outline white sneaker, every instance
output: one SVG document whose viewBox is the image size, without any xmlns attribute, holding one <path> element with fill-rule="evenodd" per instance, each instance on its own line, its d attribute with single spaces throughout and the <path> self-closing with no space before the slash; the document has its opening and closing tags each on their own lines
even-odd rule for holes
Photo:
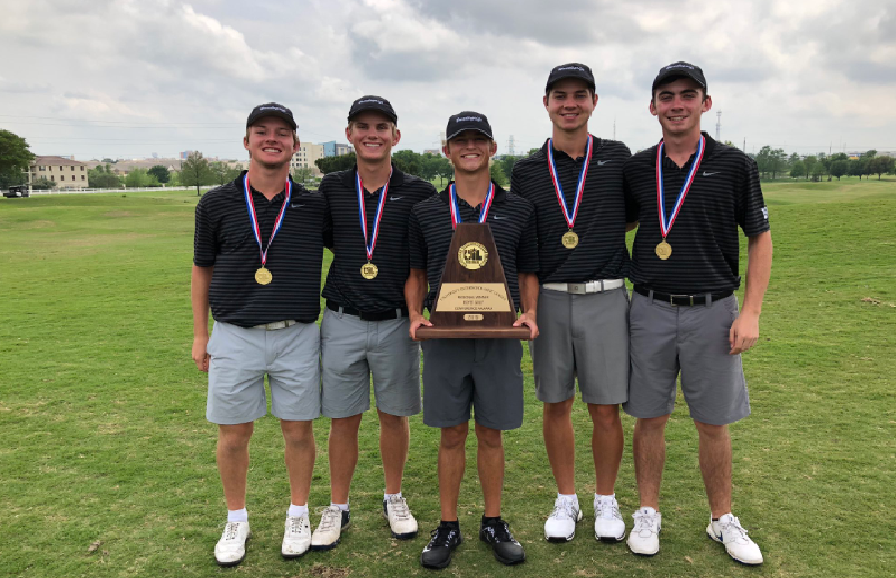
<svg viewBox="0 0 896 578">
<path fill-rule="evenodd" d="M 708 536 L 715 541 L 724 544 L 727 552 L 734 560 L 746 565 L 758 565 L 763 563 L 763 558 L 759 546 L 748 537 L 748 532 L 741 525 L 738 518 L 729 513 L 723 516 L 717 521 L 711 521 L 706 530 Z"/>
<path fill-rule="evenodd" d="M 649 556 L 656 555 L 659 551 L 660 547 L 658 535 L 661 529 L 661 514 L 650 507 L 645 507 L 636 511 L 633 515 L 634 525 L 628 537 L 627 543 L 632 553 L 640 555 Z"/>
<path fill-rule="evenodd" d="M 555 501 L 554 509 L 545 523 L 544 528 L 545 539 L 551 542 L 557 542 L 561 543 L 570 541 L 575 537 L 576 523 L 584 517 L 576 502 L 562 497 L 558 496 Z"/>
<path fill-rule="evenodd" d="M 217 563 L 221 566 L 234 566 L 240 563 L 244 560 L 246 553 L 246 544 L 250 536 L 250 529 L 248 521 L 243 522 L 227 522 L 221 538 L 217 543 L 214 550 Z"/>
<path fill-rule="evenodd" d="M 313 532 L 311 538 L 311 550 L 318 551 L 325 551 L 334 548 L 339 542 L 342 529 L 348 527 L 350 520 L 349 511 L 341 511 L 338 506 L 331 505 L 324 510 L 322 514 L 320 524 Z"/>
<path fill-rule="evenodd" d="M 625 524 L 620 512 L 615 498 L 604 498 L 602 501 L 595 498 L 594 505 L 595 520 L 594 524 L 595 538 L 599 541 L 604 541 L 617 542 L 623 540 L 625 536 Z"/>
<path fill-rule="evenodd" d="M 309 548 L 311 544 L 311 532 L 310 528 L 309 515 L 307 514 L 296 517 L 287 516 L 285 522 L 285 528 L 281 551 L 282 556 L 287 559 L 296 558 L 302 556 Z"/>
<path fill-rule="evenodd" d="M 418 530 L 418 525 L 407 504 L 405 498 L 393 494 L 388 500 L 384 499 L 383 504 L 383 516 L 388 520 L 393 538 L 404 540 L 411 539 L 417 536 Z"/>
</svg>

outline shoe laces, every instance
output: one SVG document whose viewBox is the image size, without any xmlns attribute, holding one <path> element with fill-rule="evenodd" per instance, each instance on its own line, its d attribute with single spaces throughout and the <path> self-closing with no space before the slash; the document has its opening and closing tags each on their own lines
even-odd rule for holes
<svg viewBox="0 0 896 578">
<path fill-rule="evenodd" d="M 634 525 L 633 532 L 638 532 L 644 530 L 651 531 L 655 531 L 656 521 L 656 516 L 638 511 L 633 514 Z"/>
<path fill-rule="evenodd" d="M 499 521 L 488 525 L 484 527 L 485 531 L 491 534 L 495 542 L 516 542 L 513 537 L 509 529 L 509 524 L 503 520 L 499 520 Z"/>
<path fill-rule="evenodd" d="M 239 522 L 227 522 L 224 532 L 224 540 L 235 540 L 239 532 Z"/>
<path fill-rule="evenodd" d="M 299 534 L 303 532 L 304 528 L 304 516 L 299 516 L 295 517 L 289 517 L 289 532 L 292 534 Z"/>
<path fill-rule="evenodd" d="M 457 529 L 446 525 L 439 525 L 437 528 L 431 531 L 431 539 L 427 547 L 429 549 L 440 546 L 448 547 L 457 531 Z"/>
<path fill-rule="evenodd" d="M 388 501 L 387 506 L 391 514 L 396 518 L 400 520 L 408 520 L 411 516 L 410 510 L 404 497 L 393 497 Z"/>
<path fill-rule="evenodd" d="M 621 515 L 619 511 L 618 505 L 615 501 L 604 501 L 602 500 L 597 503 L 595 508 L 598 516 L 604 519 L 614 519 L 621 518 Z"/>
<path fill-rule="evenodd" d="M 334 528 L 341 524 L 341 511 L 337 508 L 328 508 L 324 510 L 321 519 L 319 529 L 326 531 Z"/>
<path fill-rule="evenodd" d="M 750 541 L 747 530 L 741 526 L 738 518 L 732 516 L 732 518 L 725 522 L 721 523 L 721 532 L 727 531 L 735 533 L 733 537 L 736 540 Z"/>
<path fill-rule="evenodd" d="M 550 516 L 551 518 L 566 519 L 577 519 L 577 514 L 575 504 L 571 501 L 563 499 L 558 499 L 555 503 L 555 505 Z"/>
</svg>

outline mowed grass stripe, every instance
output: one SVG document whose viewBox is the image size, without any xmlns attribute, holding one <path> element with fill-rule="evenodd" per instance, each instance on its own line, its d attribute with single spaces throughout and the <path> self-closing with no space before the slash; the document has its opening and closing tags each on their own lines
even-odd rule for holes
<svg viewBox="0 0 896 578">
<path fill-rule="evenodd" d="M 210 552 L 220 533 L 224 509 L 214 458 L 215 428 L 204 417 L 206 380 L 190 361 L 191 327 L 189 289 L 195 197 L 186 192 L 115 195 L 64 195 L 0 201 L 0 281 L 4 298 L 0 314 L 0 423 L 5 437 L 0 452 L 0 505 L 5 513 L 0 540 L 0 576 L 215 576 L 224 573 L 215 566 Z M 604 546 L 593 541 L 591 502 L 593 483 L 587 411 L 578 403 L 573 415 L 578 437 L 577 482 L 586 517 L 574 542 L 561 546 L 544 543 L 541 529 L 556 492 L 541 440 L 540 406 L 532 394 L 531 363 L 526 354 L 526 416 L 523 428 L 506 435 L 507 472 L 504 512 L 530 559 L 512 572 L 520 575 L 641 576 L 767 575 L 772 576 L 888 576 L 895 559 L 894 525 L 887 511 L 895 498 L 891 485 L 896 464 L 893 339 L 896 319 L 894 236 L 896 185 L 872 182 L 768 186 L 776 261 L 761 323 L 762 345 L 744 357 L 754 415 L 732 427 L 735 462 L 735 511 L 763 548 L 767 563 L 757 570 L 738 567 L 704 534 L 708 513 L 697 463 L 696 436 L 681 397 L 670 424 L 663 496 L 662 553 L 653 559 L 634 558 L 623 544 Z M 257 422 L 249 481 L 249 506 L 254 536 L 246 562 L 232 573 L 253 576 L 425 575 L 418 556 L 438 518 L 436 459 L 438 435 L 415 416 L 404 490 L 421 524 L 421 537 L 411 542 L 392 541 L 380 514 L 382 479 L 375 418 L 371 413 L 362 424 L 361 456 L 352 491 L 353 526 L 335 551 L 284 563 L 278 552 L 288 491 L 278 424 L 271 416 Z M 460 510 L 465 539 L 447 573 L 457 576 L 496 576 L 508 573 L 475 537 L 483 504 L 476 479 L 475 441 L 471 439 Z M 624 418 L 627 441 L 616 493 L 630 529 L 630 512 L 638 505 L 631 460 L 631 419 Z M 326 439 L 328 420 L 314 424 L 319 448 L 311 500 L 312 509 L 328 501 Z"/>
</svg>

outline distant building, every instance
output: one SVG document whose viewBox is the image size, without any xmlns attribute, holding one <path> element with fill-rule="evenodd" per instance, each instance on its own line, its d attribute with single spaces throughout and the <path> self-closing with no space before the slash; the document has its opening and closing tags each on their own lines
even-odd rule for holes
<svg viewBox="0 0 896 578">
<path fill-rule="evenodd" d="M 321 143 L 323 150 L 323 157 L 341 156 L 347 154 L 352 151 L 351 145 L 340 143 L 334 140 Z"/>
<path fill-rule="evenodd" d="M 183 151 L 179 153 L 179 157 L 181 160 L 185 160 L 190 157 L 189 156 L 198 151 L 187 150 L 189 151 Z"/>
<path fill-rule="evenodd" d="M 343 144 L 339 143 L 341 144 L 336 144 L 335 149 L 335 156 L 340 156 L 348 154 L 354 151 L 351 146 L 347 144 Z"/>
<path fill-rule="evenodd" d="M 311 169 L 314 176 L 319 176 L 322 174 L 320 170 L 314 162 L 319 159 L 324 157 L 324 145 L 304 142 L 302 142 L 298 150 L 294 154 L 290 164 L 293 172 L 297 169 Z"/>
<path fill-rule="evenodd" d="M 88 167 L 86 163 L 64 157 L 54 156 L 38 156 L 31 162 L 29 174 L 29 183 L 43 178 L 55 184 L 57 189 L 78 190 L 89 187 Z"/>
<path fill-rule="evenodd" d="M 429 153 L 433 155 L 434 156 L 441 156 L 441 151 L 437 149 L 427 149 L 423 151 L 423 154 Z"/>
</svg>

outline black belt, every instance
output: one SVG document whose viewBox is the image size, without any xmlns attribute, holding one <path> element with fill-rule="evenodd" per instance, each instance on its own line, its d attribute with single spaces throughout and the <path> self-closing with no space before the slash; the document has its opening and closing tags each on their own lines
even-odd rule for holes
<svg viewBox="0 0 896 578">
<path fill-rule="evenodd" d="M 655 291 L 652 294 L 652 298 L 675 306 L 683 306 L 706 305 L 707 301 L 707 293 L 696 294 L 692 295 L 669 294 L 659 293 Z M 729 290 L 722 292 L 709 294 L 710 302 L 715 302 L 733 295 L 733 290 Z M 642 285 L 635 285 L 633 288 L 635 292 L 646 297 L 651 297 L 651 290 Z"/>
<path fill-rule="evenodd" d="M 357 316 L 363 321 L 379 321 L 392 320 L 404 317 L 408 317 L 408 311 L 404 308 L 398 308 L 375 312 L 364 312 L 348 307 L 343 306 L 328 299 L 326 303 L 327 308 L 333 311 L 347 314 Z"/>
</svg>

